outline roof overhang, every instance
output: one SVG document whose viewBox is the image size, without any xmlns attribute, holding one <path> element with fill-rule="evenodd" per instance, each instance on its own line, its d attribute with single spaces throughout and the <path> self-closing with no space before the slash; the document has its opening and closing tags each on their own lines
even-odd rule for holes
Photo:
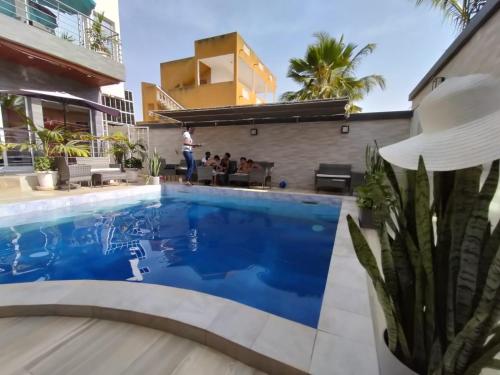
<svg viewBox="0 0 500 375">
<path fill-rule="evenodd" d="M 207 125 L 226 125 L 248 123 L 266 123 L 326 121 L 345 118 L 345 109 L 348 102 L 347 98 L 340 99 L 315 100 L 295 102 L 286 102 L 267 104 L 194 109 L 174 110 L 161 110 L 151 111 L 161 118 L 172 120 L 183 124 L 196 126 Z"/>
</svg>

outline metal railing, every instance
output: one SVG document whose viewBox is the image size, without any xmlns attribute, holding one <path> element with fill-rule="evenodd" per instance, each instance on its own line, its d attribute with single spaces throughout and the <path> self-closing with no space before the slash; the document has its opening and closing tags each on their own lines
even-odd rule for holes
<svg viewBox="0 0 500 375">
<path fill-rule="evenodd" d="M 116 62 L 122 63 L 121 41 L 118 34 L 104 23 L 108 21 L 99 22 L 95 14 L 93 17 L 88 16 L 58 0 L 0 0 L 0 13 L 16 19 L 22 22 L 57 36 L 66 41 L 97 52 L 106 57 L 111 59 Z"/>
<path fill-rule="evenodd" d="M 17 146 L 16 148 L 4 150 L 0 149 L 0 168 L 4 168 L 7 167 L 12 168 L 33 166 L 35 153 L 32 149 L 22 150 L 22 152 Z M 18 145 L 32 143 L 36 142 L 37 138 L 36 134 L 28 129 L 18 128 L 0 128 L 0 145 L 13 144 Z M 90 141 L 81 141 L 82 144 L 88 144 L 88 148 L 91 156 L 98 157 L 109 155 L 109 142 L 107 141 L 97 139 Z"/>
<path fill-rule="evenodd" d="M 163 108 L 163 109 L 168 110 L 178 110 L 183 109 L 185 108 L 181 105 L 159 86 L 155 86 L 156 90 L 156 96 L 157 100 Z"/>
<path fill-rule="evenodd" d="M 0 167 L 21 167 L 33 165 L 33 152 L 30 150 L 26 150 L 22 151 L 16 148 L 7 150 L 0 150 Z M 22 144 L 31 142 L 32 134 L 27 129 L 17 128 L 0 128 L 0 144 Z"/>
</svg>

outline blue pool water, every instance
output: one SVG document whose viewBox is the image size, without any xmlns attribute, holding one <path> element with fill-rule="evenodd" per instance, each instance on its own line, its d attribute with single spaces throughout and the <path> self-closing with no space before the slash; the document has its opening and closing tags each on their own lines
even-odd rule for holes
<svg viewBox="0 0 500 375">
<path fill-rule="evenodd" d="M 80 279 L 119 280 L 159 284 L 195 290 L 230 299 L 313 327 L 317 326 L 333 246 L 340 206 L 264 199 L 250 199 L 184 194 L 178 194 L 154 200 L 147 200 L 128 205 L 88 209 L 75 213 L 45 217 L 26 224 L 12 226 L 0 222 L 0 283 Z"/>
</svg>

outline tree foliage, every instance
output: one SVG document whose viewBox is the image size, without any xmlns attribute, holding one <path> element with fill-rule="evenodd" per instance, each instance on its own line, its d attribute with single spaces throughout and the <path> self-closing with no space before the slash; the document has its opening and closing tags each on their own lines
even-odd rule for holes
<svg viewBox="0 0 500 375">
<path fill-rule="evenodd" d="M 446 18 L 451 20 L 456 26 L 458 30 L 462 31 L 468 25 L 471 20 L 487 2 L 487 0 L 461 0 L 463 1 L 455 0 L 416 0 L 416 5 L 421 5 L 425 3 L 430 4 L 434 8 L 440 9 L 444 14 Z"/>
<path fill-rule="evenodd" d="M 357 69 L 363 58 L 373 53 L 376 48 L 376 44 L 368 44 L 361 48 L 352 43 L 346 43 L 342 35 L 339 40 L 323 32 L 314 34 L 316 42 L 308 46 L 304 58 L 291 58 L 287 76 L 303 87 L 297 91 L 284 92 L 281 100 L 292 101 L 319 99 L 349 98 L 349 112 L 360 112 L 361 108 L 352 103 L 363 99 L 365 95 L 377 87 L 385 89 L 385 79 L 380 75 L 370 75 L 358 78 L 355 74 Z"/>
</svg>

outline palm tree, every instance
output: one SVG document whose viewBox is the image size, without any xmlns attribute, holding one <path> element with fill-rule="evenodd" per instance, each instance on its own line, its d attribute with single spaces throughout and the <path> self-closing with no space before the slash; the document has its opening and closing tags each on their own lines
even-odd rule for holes
<svg viewBox="0 0 500 375">
<path fill-rule="evenodd" d="M 130 141 L 128 137 L 124 134 L 119 131 L 109 136 L 105 136 L 100 139 L 111 142 L 111 146 L 109 151 L 114 157 L 116 162 L 123 165 L 126 161 L 133 158 L 136 164 L 140 161 L 141 169 L 142 167 L 142 163 L 146 157 L 147 153 L 146 148 L 141 141 L 134 142 Z"/>
<path fill-rule="evenodd" d="M 354 101 L 362 100 L 364 96 L 377 86 L 383 89 L 385 88 L 385 79 L 380 75 L 371 75 L 359 78 L 354 75 L 357 67 L 363 58 L 373 52 L 376 47 L 376 44 L 369 44 L 358 50 L 356 44 L 344 42 L 343 34 L 338 41 L 327 33 L 315 33 L 316 43 L 309 45 L 304 58 L 291 58 L 287 76 L 302 86 L 301 90 L 285 92 L 281 97 L 282 100 L 290 101 L 320 99 L 349 98 L 348 112 L 360 112 L 361 108 L 353 104 Z"/>
<path fill-rule="evenodd" d="M 487 0 L 420 0 L 416 0 L 417 6 L 426 3 L 430 3 L 432 7 L 440 9 L 444 12 L 446 18 L 451 18 L 460 31 L 464 29 L 472 19 L 487 2 Z"/>
</svg>

